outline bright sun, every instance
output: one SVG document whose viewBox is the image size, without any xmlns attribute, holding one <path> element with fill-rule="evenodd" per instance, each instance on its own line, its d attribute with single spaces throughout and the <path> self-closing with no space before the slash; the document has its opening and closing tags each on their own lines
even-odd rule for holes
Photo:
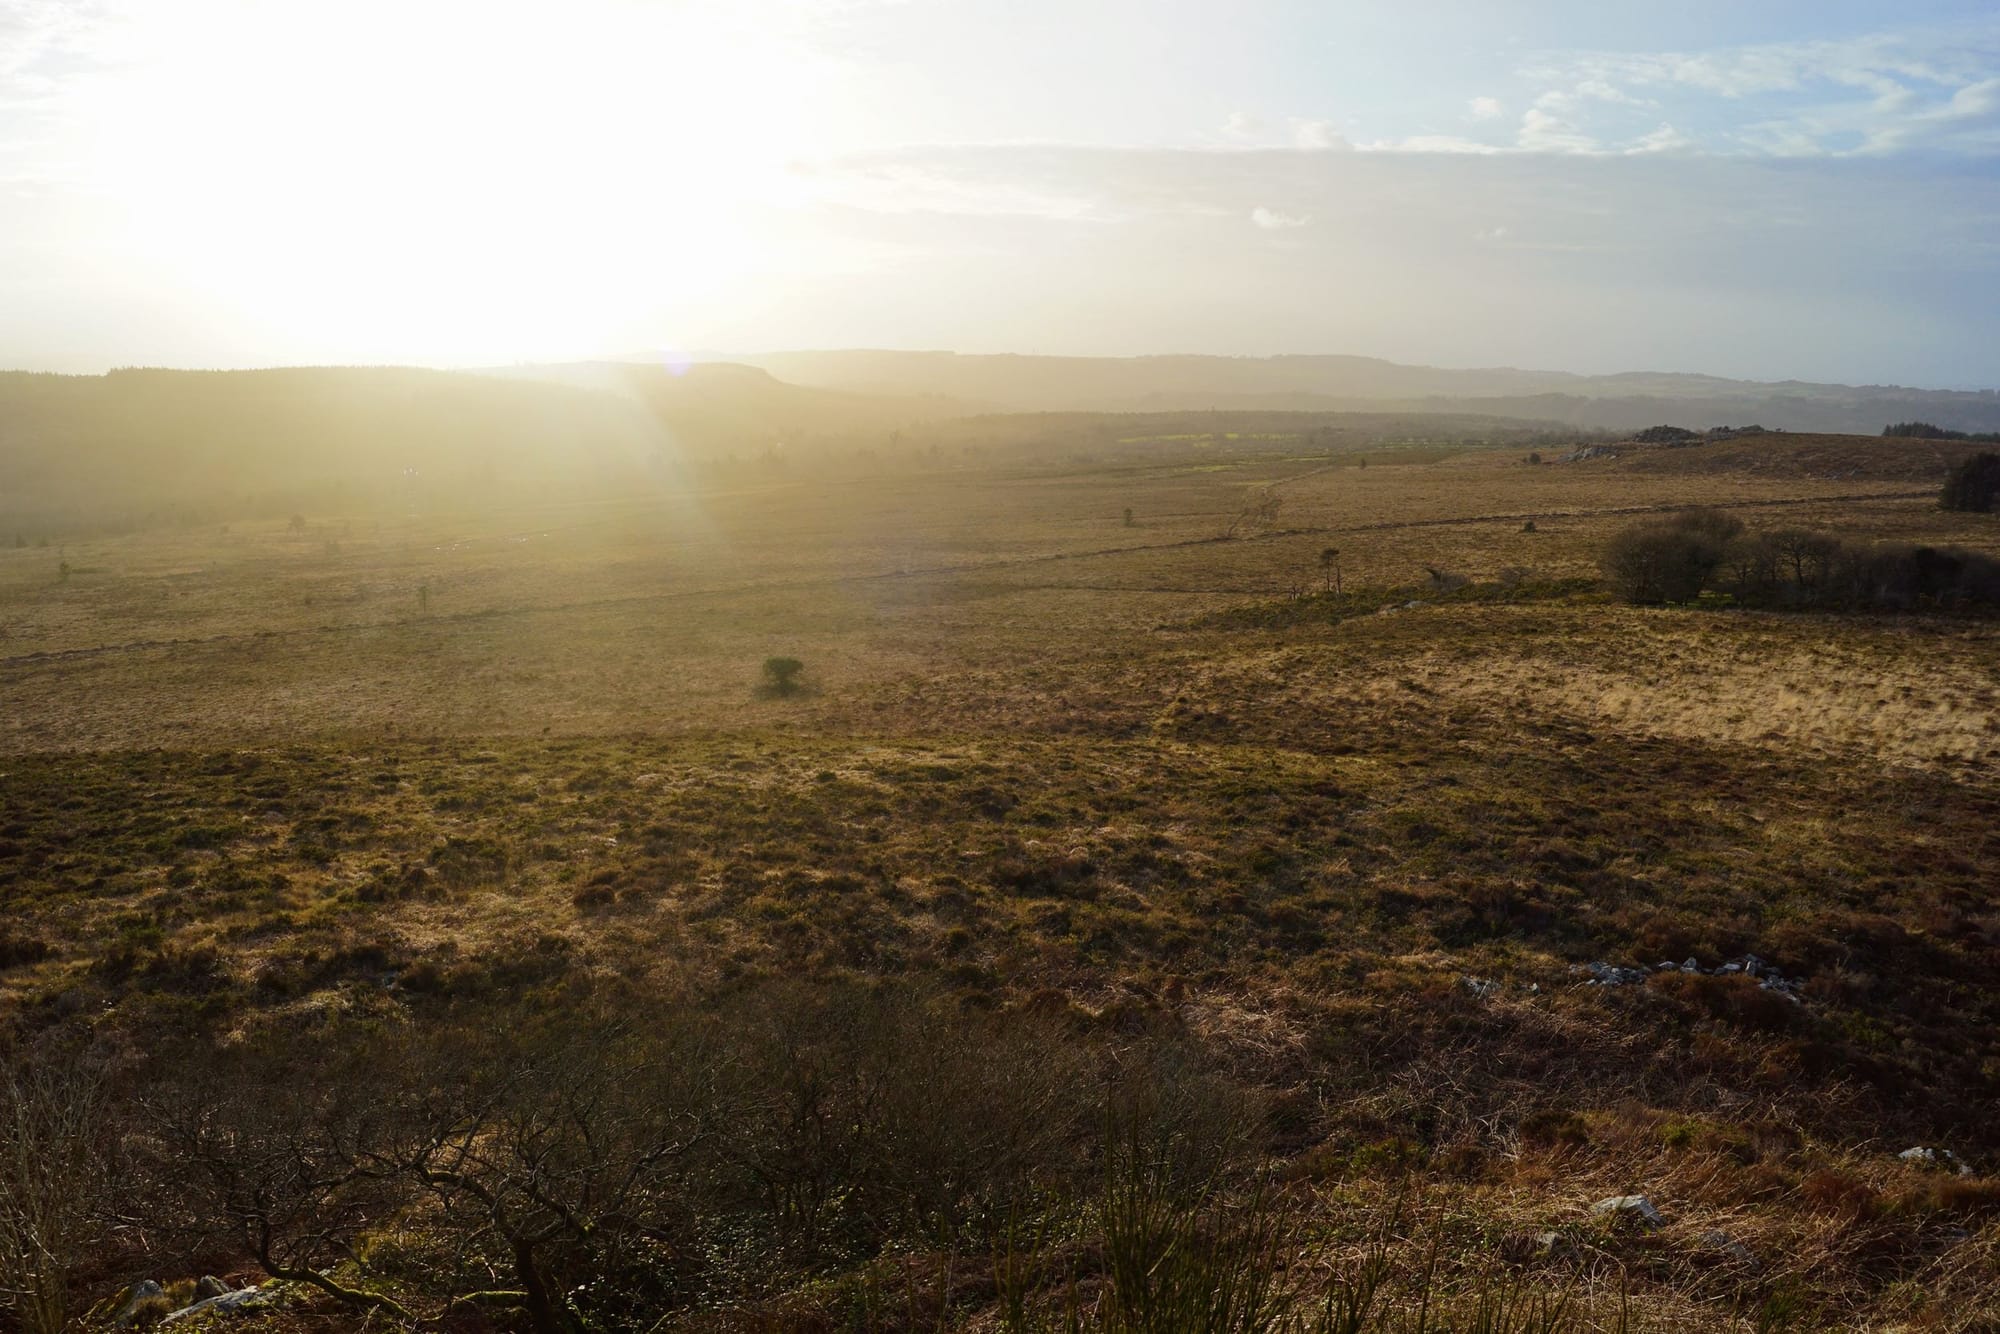
<svg viewBox="0 0 2000 1334">
<path fill-rule="evenodd" d="M 754 290 L 763 255 L 755 234 L 758 212 L 781 197 L 786 161 L 805 150 L 822 69 L 748 12 L 759 6 L 595 0 L 539 6 L 359 0 L 333 5 L 221 0 L 132 27 L 94 113 L 102 188 L 129 202 L 132 238 L 182 283 L 279 334 L 308 327 L 333 346 L 378 346 L 385 358 L 419 347 L 466 359 L 557 354 L 619 338 L 637 309 L 668 328 L 728 294 Z"/>
</svg>

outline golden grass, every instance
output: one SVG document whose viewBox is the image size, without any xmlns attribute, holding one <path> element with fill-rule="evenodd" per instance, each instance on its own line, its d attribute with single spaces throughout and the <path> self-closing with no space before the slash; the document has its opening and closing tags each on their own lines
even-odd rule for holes
<svg viewBox="0 0 2000 1334">
<path fill-rule="evenodd" d="M 19 1025 L 93 1013 L 135 1035 L 191 1029 L 238 1037 L 297 1013 L 409 1016 L 472 995 L 621 985 L 699 997 L 771 975 L 928 978 L 975 1008 L 1051 1004 L 1089 1031 L 1185 1033 L 1271 1105 L 1288 1138 L 1272 1161 L 1324 1196 L 1326 1227 L 1417 1192 L 1414 1235 L 1439 1237 L 1454 1265 L 1491 1264 L 1504 1231 L 1576 1227 L 1593 1199 L 1637 1189 L 1659 1198 L 1670 1225 L 1654 1238 L 1588 1237 L 1572 1277 L 1604 1305 L 1628 1280 L 1642 1295 L 1639 1328 L 1729 1322 L 1795 1285 L 1827 1319 L 1949 1329 L 1992 1317 L 2000 1250 L 1992 1214 L 1951 1205 L 1890 1155 L 1917 1134 L 2000 1153 L 1989 1115 L 2000 1072 L 1992 1053 L 2000 633 L 1990 622 L 1621 609 L 1593 597 L 1420 607 L 1274 630 L 1195 629 L 1199 616 L 1320 584 L 1319 551 L 1338 546 L 1347 586 L 1412 585 L 1431 567 L 1487 580 L 1514 566 L 1550 579 L 1591 573 L 1598 544 L 1635 512 L 1726 503 L 1753 523 L 2000 549 L 1990 518 L 1937 513 L 1903 477 L 1813 477 L 1814 466 L 1704 472 L 1648 463 L 1523 466 L 1511 453 L 1473 451 L 1431 462 L 1331 469 L 1290 457 L 1119 469 L 991 464 L 810 482 L 771 476 L 670 500 L 562 501 L 520 514 L 315 517 L 303 536 L 276 522 L 0 552 L 0 907 L 52 955 L 0 971 L 0 1020 Z M 1584 988 L 1568 966 L 1592 958 L 1718 960 L 1753 949 L 1808 980 L 1807 1004 L 1780 1028 L 1668 987 Z M 758 699 L 758 664 L 775 653 L 807 662 L 807 694 Z M 1243 540 L 1213 541 L 1259 488 L 1283 496 L 1274 527 Z M 1719 1227 L 1760 1258 L 1751 1280 L 1700 1247 Z M 1522 1133 L 1536 1112 L 1575 1116 L 1569 1139 Z M 1505 984 L 1481 1001 L 1464 976 Z"/>
</svg>

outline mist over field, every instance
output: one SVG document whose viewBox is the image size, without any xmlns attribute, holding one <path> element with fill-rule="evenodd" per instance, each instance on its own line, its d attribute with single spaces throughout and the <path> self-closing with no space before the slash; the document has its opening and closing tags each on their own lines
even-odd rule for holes
<svg viewBox="0 0 2000 1334">
<path fill-rule="evenodd" d="M 1970 1 L 1679 6 L 1015 0 L 93 1 L 0 0 L 0 1334 L 146 1329 L 581 1334 L 1362 1334 L 1366 1331 L 1988 1330 L 2000 1321 L 2000 326 L 2000 22 Z"/>
</svg>

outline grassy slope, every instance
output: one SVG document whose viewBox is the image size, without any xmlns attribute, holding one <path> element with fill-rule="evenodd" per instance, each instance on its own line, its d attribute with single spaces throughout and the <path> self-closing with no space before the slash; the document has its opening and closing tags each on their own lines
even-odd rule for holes
<svg viewBox="0 0 2000 1334">
<path fill-rule="evenodd" d="M 773 973 L 929 977 L 979 1008 L 1059 1004 L 1105 1032 L 1191 1032 L 1273 1108 L 1267 1153 L 1328 1208 L 1371 1207 L 1418 1185 L 1423 1222 L 1473 1265 L 1505 1228 L 1559 1225 L 1601 1193 L 1648 1190 L 1673 1219 L 1665 1237 L 1604 1244 L 1660 1319 L 1739 1292 L 1700 1264 L 1695 1238 L 1722 1225 L 1766 1258 L 1756 1292 L 1800 1284 L 1827 1310 L 1882 1319 L 1979 1305 L 1997 1277 L 1991 1189 L 1947 1197 L 1889 1155 L 1909 1142 L 1947 1142 L 1984 1166 L 1996 1155 L 1999 790 L 1991 625 L 1627 611 L 1581 595 L 1325 618 L 1281 595 L 1318 579 L 1317 551 L 1338 544 L 1350 584 L 1408 583 L 1428 564 L 1487 577 L 1510 565 L 1573 578 L 1625 511 L 1697 500 L 1741 505 L 1748 519 L 1996 546 L 1990 521 L 1943 514 L 1845 479 L 1652 474 L 1634 463 L 1534 468 L 1478 453 L 1420 466 L 1325 470 L 1285 457 L 1227 467 L 903 474 L 817 491 L 780 481 L 687 504 L 354 529 L 335 556 L 274 526 L 219 538 L 141 535 L 70 555 L 96 572 L 55 583 L 40 551 L 0 552 L 0 680 L 9 703 L 0 776 L 0 868 L 11 938 L 46 941 L 52 957 L 0 970 L 0 1004 L 20 1027 L 91 1012 L 132 1037 L 315 1009 L 417 1015 L 454 998 L 615 977 L 698 994 Z M 1748 953 L 1806 980 L 1801 1006 L 1721 980 L 1584 988 L 1569 965 Z M 816 694 L 756 700 L 753 664 L 779 650 L 809 661 Z M 1251 490 L 1276 483 L 1287 497 L 1273 532 L 1211 542 Z M 1217 629 L 1213 613 L 1278 595 L 1286 614 Z"/>
</svg>

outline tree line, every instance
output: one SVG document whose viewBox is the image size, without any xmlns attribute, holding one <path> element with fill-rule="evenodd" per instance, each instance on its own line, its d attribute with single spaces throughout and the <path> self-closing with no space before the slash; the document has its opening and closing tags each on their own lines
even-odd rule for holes
<svg viewBox="0 0 2000 1334">
<path fill-rule="evenodd" d="M 1959 610 L 2000 607 L 2000 560 L 1962 549 L 1913 544 L 1862 544 L 1829 533 L 1801 528 L 1752 532 L 1736 517 L 1713 509 L 1692 509 L 1670 517 L 1632 525 L 1614 535 L 1600 554 L 1600 567 L 1614 594 L 1634 604 L 1690 603 L 1709 593 L 1725 594 L 1741 605 L 1784 610 Z"/>
</svg>

